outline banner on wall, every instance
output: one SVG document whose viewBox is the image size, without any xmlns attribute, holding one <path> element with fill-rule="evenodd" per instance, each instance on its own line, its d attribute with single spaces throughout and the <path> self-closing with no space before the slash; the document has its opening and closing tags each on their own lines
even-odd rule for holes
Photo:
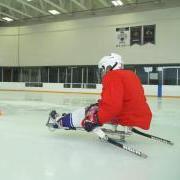
<svg viewBox="0 0 180 180">
<path fill-rule="evenodd" d="M 149 43 L 151 44 L 155 44 L 156 25 L 146 25 L 142 26 L 137 26 L 121 28 L 116 28 L 116 47 L 128 46 L 132 46 L 136 44 L 139 45 L 144 45 Z"/>
<path fill-rule="evenodd" d="M 153 25 L 145 25 L 147 26 L 143 26 L 143 44 L 152 43 L 150 44 L 155 44 L 155 27 L 157 26 Z"/>
<path fill-rule="evenodd" d="M 142 26 L 134 26 L 136 27 L 131 27 L 130 30 L 131 35 L 130 36 L 130 44 L 131 46 L 135 44 L 141 45 L 142 43 Z"/>
<path fill-rule="evenodd" d="M 117 40 L 116 47 L 127 46 L 131 45 L 130 44 L 130 31 L 129 27 L 124 27 L 126 28 L 116 28 L 116 32 Z"/>
</svg>

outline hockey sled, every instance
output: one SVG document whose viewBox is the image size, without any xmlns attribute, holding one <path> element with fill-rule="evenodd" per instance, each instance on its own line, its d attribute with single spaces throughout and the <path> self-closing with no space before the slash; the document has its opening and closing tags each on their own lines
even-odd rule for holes
<svg viewBox="0 0 180 180">
<path fill-rule="evenodd" d="M 102 139 L 111 144 L 121 148 L 134 154 L 138 156 L 143 158 L 147 158 L 147 155 L 144 153 L 126 145 L 125 144 L 125 138 L 130 136 L 134 134 L 136 134 L 158 142 L 163 143 L 170 145 L 173 145 L 174 143 L 172 141 L 162 138 L 149 134 L 145 133 L 140 131 L 135 128 L 130 128 L 129 130 L 125 130 L 123 131 L 117 130 L 117 126 L 115 126 L 114 130 L 107 128 L 99 128 L 101 127 L 96 128 L 93 132 L 98 135 L 100 139 Z M 56 128 L 54 127 L 54 123 L 50 123 L 50 116 L 46 124 L 50 131 L 55 131 L 56 129 L 71 130 L 79 130 L 86 131 L 81 127 L 71 128 L 61 127 L 57 125 L 56 124 Z M 99 135 L 98 131 L 101 131 L 100 134 L 104 133 L 103 138 Z M 115 138 L 111 137 L 113 136 L 117 137 Z"/>
</svg>

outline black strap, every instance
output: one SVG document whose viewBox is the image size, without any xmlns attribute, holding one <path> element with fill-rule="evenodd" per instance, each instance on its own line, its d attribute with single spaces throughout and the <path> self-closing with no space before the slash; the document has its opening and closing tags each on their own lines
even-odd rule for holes
<svg viewBox="0 0 180 180">
<path fill-rule="evenodd" d="M 113 70 L 118 63 L 116 62 L 112 67 L 110 70 L 110 71 Z"/>
</svg>

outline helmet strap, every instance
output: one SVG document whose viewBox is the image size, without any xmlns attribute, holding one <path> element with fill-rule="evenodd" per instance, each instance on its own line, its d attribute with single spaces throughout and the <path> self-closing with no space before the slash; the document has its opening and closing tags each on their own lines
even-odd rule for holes
<svg viewBox="0 0 180 180">
<path fill-rule="evenodd" d="M 114 69 L 118 63 L 116 62 L 112 67 L 110 70 L 110 71 Z"/>
</svg>

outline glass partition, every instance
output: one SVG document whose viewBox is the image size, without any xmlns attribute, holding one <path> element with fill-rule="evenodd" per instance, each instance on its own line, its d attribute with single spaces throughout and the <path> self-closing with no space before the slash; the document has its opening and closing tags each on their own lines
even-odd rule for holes
<svg viewBox="0 0 180 180">
<path fill-rule="evenodd" d="M 180 85 L 180 68 L 178 68 L 177 75 L 178 73 L 178 78 L 177 76 L 178 81 L 178 85 Z"/>
<path fill-rule="evenodd" d="M 144 67 L 137 67 L 136 69 L 136 73 L 140 79 L 142 84 L 148 84 L 148 74 L 149 73 L 145 72 Z"/>
<path fill-rule="evenodd" d="M 41 67 L 40 70 L 40 81 L 45 83 L 49 82 L 49 71 L 48 67 Z"/>
<path fill-rule="evenodd" d="M 3 68 L 3 82 L 11 82 L 12 80 L 12 68 L 8 67 L 4 67 L 6 68 Z"/>
<path fill-rule="evenodd" d="M 58 81 L 59 76 L 58 73 L 58 67 L 49 67 L 49 82 L 52 83 L 57 83 Z"/>
<path fill-rule="evenodd" d="M 98 75 L 98 69 L 97 65 L 77 66 L 59 66 L 53 67 L 55 66 L 49 67 L 0 67 L 0 82 L 28 82 L 61 83 L 65 83 L 64 87 L 71 88 L 95 88 L 95 85 L 101 83 L 100 79 Z M 180 66 L 152 65 L 125 65 L 125 68 L 134 72 L 138 75 L 142 83 L 142 84 L 157 85 L 160 81 L 159 77 L 163 79 L 163 85 L 180 85 Z M 162 68 L 159 70 L 160 66 Z"/>
<path fill-rule="evenodd" d="M 4 81 L 3 80 L 3 69 L 4 68 L 0 67 L 0 82 Z"/>
<path fill-rule="evenodd" d="M 166 85 L 177 85 L 177 69 L 175 68 L 166 68 L 168 69 L 164 69 L 163 72 L 163 82 L 164 80 L 163 84 Z"/>
</svg>

